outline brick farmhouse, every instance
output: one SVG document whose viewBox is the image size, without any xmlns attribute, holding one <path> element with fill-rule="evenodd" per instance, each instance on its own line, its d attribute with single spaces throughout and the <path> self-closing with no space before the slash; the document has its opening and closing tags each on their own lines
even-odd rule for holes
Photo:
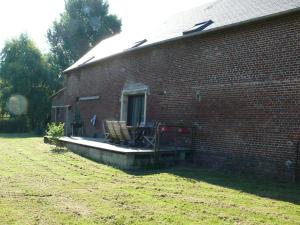
<svg viewBox="0 0 300 225">
<path fill-rule="evenodd" d="M 197 126 L 197 138 L 193 162 L 199 165 L 240 171 L 245 170 L 284 179 L 293 179 L 298 161 L 297 156 L 300 139 L 300 0 L 220 0 L 176 15 L 143 35 L 118 34 L 101 42 L 64 72 L 66 80 L 65 87 L 53 97 L 52 120 L 65 122 L 67 135 L 71 132 L 70 124 L 77 108 L 84 123 L 84 136 L 102 136 L 101 121 L 106 119 L 117 120 L 124 120 L 130 123 L 150 121 L 179 121 Z M 133 101 L 142 105 L 136 115 L 130 115 L 129 108 Z M 90 123 L 93 115 L 98 119 L 96 124 Z"/>
</svg>

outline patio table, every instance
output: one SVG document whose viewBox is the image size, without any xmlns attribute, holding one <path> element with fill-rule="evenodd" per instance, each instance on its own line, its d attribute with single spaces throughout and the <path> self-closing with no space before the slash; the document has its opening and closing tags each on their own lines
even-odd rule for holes
<svg viewBox="0 0 300 225">
<path fill-rule="evenodd" d="M 127 126 L 128 129 L 131 134 L 133 139 L 134 145 L 140 144 L 142 143 L 142 139 L 144 132 L 148 132 L 151 127 L 143 127 L 131 126 Z"/>
</svg>

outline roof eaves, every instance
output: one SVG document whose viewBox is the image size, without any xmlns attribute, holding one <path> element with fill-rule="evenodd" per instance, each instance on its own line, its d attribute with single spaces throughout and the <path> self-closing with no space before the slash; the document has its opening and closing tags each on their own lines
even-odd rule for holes
<svg viewBox="0 0 300 225">
<path fill-rule="evenodd" d="M 105 57 L 83 65 L 80 65 L 74 68 L 63 71 L 63 73 L 67 75 L 69 73 L 87 66 L 95 64 L 99 62 L 116 56 L 135 51 L 154 46 L 163 44 L 165 43 L 197 36 L 205 35 L 206 34 L 216 32 L 222 30 L 245 25 L 277 17 L 297 12 L 300 12 L 300 7 L 297 7 L 292 9 L 271 14 L 264 16 L 258 17 L 243 21 L 226 25 L 214 28 L 207 30 L 196 32 L 176 37 L 167 39 L 161 41 L 155 42 L 150 44 L 128 49 L 122 52 L 121 52 Z"/>
<path fill-rule="evenodd" d="M 61 89 L 49 97 L 52 98 L 53 98 L 62 92 L 67 88 L 65 87 Z"/>
</svg>

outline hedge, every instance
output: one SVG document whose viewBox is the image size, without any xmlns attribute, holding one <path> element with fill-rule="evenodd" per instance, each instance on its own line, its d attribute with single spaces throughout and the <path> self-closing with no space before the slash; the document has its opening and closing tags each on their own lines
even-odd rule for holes
<svg viewBox="0 0 300 225">
<path fill-rule="evenodd" d="M 30 127 L 28 122 L 27 119 L 23 118 L 20 118 L 16 119 L 0 120 L 0 133 L 23 133 L 28 132 L 30 131 Z"/>
</svg>

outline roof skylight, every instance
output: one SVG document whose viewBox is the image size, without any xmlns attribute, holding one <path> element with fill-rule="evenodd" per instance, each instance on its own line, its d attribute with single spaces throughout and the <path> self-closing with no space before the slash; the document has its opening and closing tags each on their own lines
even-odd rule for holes
<svg viewBox="0 0 300 225">
<path fill-rule="evenodd" d="M 134 48 L 138 47 L 148 41 L 146 40 L 148 39 L 144 39 L 142 40 L 134 43 L 134 45 L 130 48 Z"/>
<path fill-rule="evenodd" d="M 198 32 L 203 30 L 215 22 L 211 21 L 213 20 L 210 20 L 196 24 L 191 28 L 183 32 L 183 35 L 189 34 L 191 33 Z"/>
<path fill-rule="evenodd" d="M 79 65 L 79 66 L 83 65 L 87 63 L 96 57 L 94 56 L 93 56 L 89 58 L 85 61 Z"/>
</svg>

